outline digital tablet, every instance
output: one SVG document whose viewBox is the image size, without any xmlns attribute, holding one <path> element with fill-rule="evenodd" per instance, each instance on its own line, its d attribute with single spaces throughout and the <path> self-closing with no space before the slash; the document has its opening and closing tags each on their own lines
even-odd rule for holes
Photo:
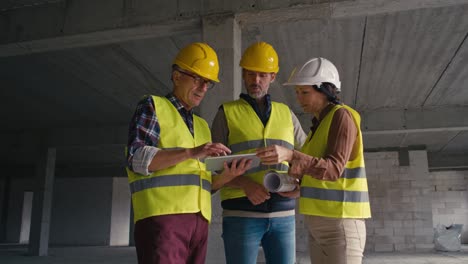
<svg viewBox="0 0 468 264">
<path fill-rule="evenodd" d="M 260 160 L 256 155 L 255 153 L 251 153 L 247 154 L 242 154 L 232 155 L 213 157 L 209 157 L 205 158 L 205 162 L 207 170 L 212 171 L 224 170 L 224 164 L 225 160 L 229 164 L 235 159 L 239 160 L 243 158 L 251 159 L 252 161 L 251 165 L 249 169 L 252 168 L 256 167 L 260 165 Z"/>
</svg>

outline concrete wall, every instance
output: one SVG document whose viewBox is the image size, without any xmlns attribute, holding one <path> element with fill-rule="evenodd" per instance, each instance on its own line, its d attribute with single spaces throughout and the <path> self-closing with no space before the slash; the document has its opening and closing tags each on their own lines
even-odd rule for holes
<svg viewBox="0 0 468 264">
<path fill-rule="evenodd" d="M 432 203 L 433 221 L 434 225 L 441 224 L 447 226 L 454 224 L 462 224 L 464 225 L 461 239 L 462 243 L 467 244 L 468 242 L 468 171 L 441 171 L 430 173 L 433 191 L 432 194 Z"/>
<path fill-rule="evenodd" d="M 53 204 L 51 222 L 50 244 L 55 245 L 108 245 L 110 234 L 112 190 L 113 183 L 111 177 L 88 177 L 84 178 L 56 178 L 54 188 Z"/>
<path fill-rule="evenodd" d="M 78 178 L 72 177 L 59 177 L 55 179 L 51 217 L 50 240 L 50 245 L 128 245 L 130 214 L 130 198 L 128 188 L 127 179 L 122 177 L 82 177 Z M 0 227 L 6 231 L 5 238 L 0 242 L 13 243 L 20 243 L 22 222 L 29 222 L 23 218 L 23 208 L 24 192 L 33 190 L 34 178 L 23 175 L 18 177 L 12 177 L 9 190 L 8 204 L 7 208 L 1 208 L 3 212 L 7 214 L 6 226 Z"/>
</svg>

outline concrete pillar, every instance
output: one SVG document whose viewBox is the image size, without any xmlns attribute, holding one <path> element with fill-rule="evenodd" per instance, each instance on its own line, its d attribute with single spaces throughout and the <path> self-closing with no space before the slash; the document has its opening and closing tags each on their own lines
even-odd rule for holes
<svg viewBox="0 0 468 264">
<path fill-rule="evenodd" d="M 129 246 L 130 213 L 130 194 L 127 177 L 113 177 L 112 199 L 111 220 L 110 237 L 109 241 L 110 246 Z"/>
<path fill-rule="evenodd" d="M 129 246 L 135 246 L 134 235 L 134 220 L 133 208 L 131 204 L 130 209 L 130 214 L 129 231 Z"/>
<path fill-rule="evenodd" d="M 1 179 L 0 188 L 0 243 L 5 242 L 6 240 L 8 212 L 8 208 L 10 191 L 10 182 L 11 177 L 7 175 L 6 175 Z M 6 174 L 9 172 L 5 173 Z"/>
<path fill-rule="evenodd" d="M 219 75 L 220 83 L 216 84 L 215 88 L 207 93 L 200 107 L 200 115 L 204 118 L 210 126 L 220 104 L 227 101 L 231 101 L 238 98 L 242 88 L 241 73 L 241 69 L 238 65 L 241 57 L 241 30 L 239 25 L 233 15 L 214 15 L 203 18 L 203 41 L 209 44 L 217 52 L 220 65 L 220 73 Z"/>
<path fill-rule="evenodd" d="M 21 219 L 21 228 L 19 241 L 21 244 L 25 244 L 29 243 L 30 230 L 31 224 L 31 217 L 33 201 L 33 192 L 28 191 L 24 192 L 23 203 L 23 205 Z"/>
<path fill-rule="evenodd" d="M 220 72 L 219 76 L 220 82 L 213 90 L 208 92 L 200 108 L 200 113 L 210 126 L 219 106 L 224 102 L 234 100 L 238 98 L 242 88 L 241 71 L 239 64 L 241 56 L 241 30 L 239 25 L 235 18 L 231 15 L 215 15 L 203 18 L 203 40 L 215 49 L 218 55 L 220 66 Z M 210 228 L 207 258 L 207 263 L 224 263 L 224 249 L 223 242 L 221 238 L 222 228 L 222 210 L 220 204 L 219 194 L 212 195 L 212 222 Z"/>
<path fill-rule="evenodd" d="M 29 244 L 29 254 L 36 256 L 48 256 L 48 245 L 49 241 L 50 225 L 52 202 L 53 188 L 55 173 L 56 149 L 47 147 L 39 150 L 36 175 L 36 183 L 34 193 L 31 226 Z"/>
</svg>

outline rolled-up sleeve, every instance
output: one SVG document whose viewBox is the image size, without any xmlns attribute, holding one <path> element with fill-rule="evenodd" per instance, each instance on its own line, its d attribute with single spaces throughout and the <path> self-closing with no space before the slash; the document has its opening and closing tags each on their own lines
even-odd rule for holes
<svg viewBox="0 0 468 264">
<path fill-rule="evenodd" d="M 156 154 L 159 150 L 158 148 L 150 146 L 142 146 L 144 147 L 137 148 L 134 153 L 132 161 L 132 170 L 137 173 L 144 175 L 148 175 L 152 173 L 152 172 L 148 170 L 148 168 L 151 162 Z"/>
<path fill-rule="evenodd" d="M 157 153 L 158 149 L 157 147 L 160 139 L 160 128 L 156 114 L 154 104 L 151 96 L 145 96 L 138 104 L 134 114 L 130 122 L 127 146 L 127 165 L 132 171 L 145 175 L 149 175 L 148 166 L 156 153 Z"/>
</svg>

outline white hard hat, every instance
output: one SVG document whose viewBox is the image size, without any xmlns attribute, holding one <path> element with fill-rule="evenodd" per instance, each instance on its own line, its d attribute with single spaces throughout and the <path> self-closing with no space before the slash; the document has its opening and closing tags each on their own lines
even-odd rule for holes
<svg viewBox="0 0 468 264">
<path fill-rule="evenodd" d="M 291 74 L 287 82 L 282 85 L 317 85 L 319 88 L 321 84 L 326 82 L 334 84 L 338 92 L 342 91 L 341 90 L 341 83 L 339 79 L 339 75 L 336 67 L 328 60 L 324 58 L 311 58 L 300 67 L 296 67 Z"/>
</svg>

